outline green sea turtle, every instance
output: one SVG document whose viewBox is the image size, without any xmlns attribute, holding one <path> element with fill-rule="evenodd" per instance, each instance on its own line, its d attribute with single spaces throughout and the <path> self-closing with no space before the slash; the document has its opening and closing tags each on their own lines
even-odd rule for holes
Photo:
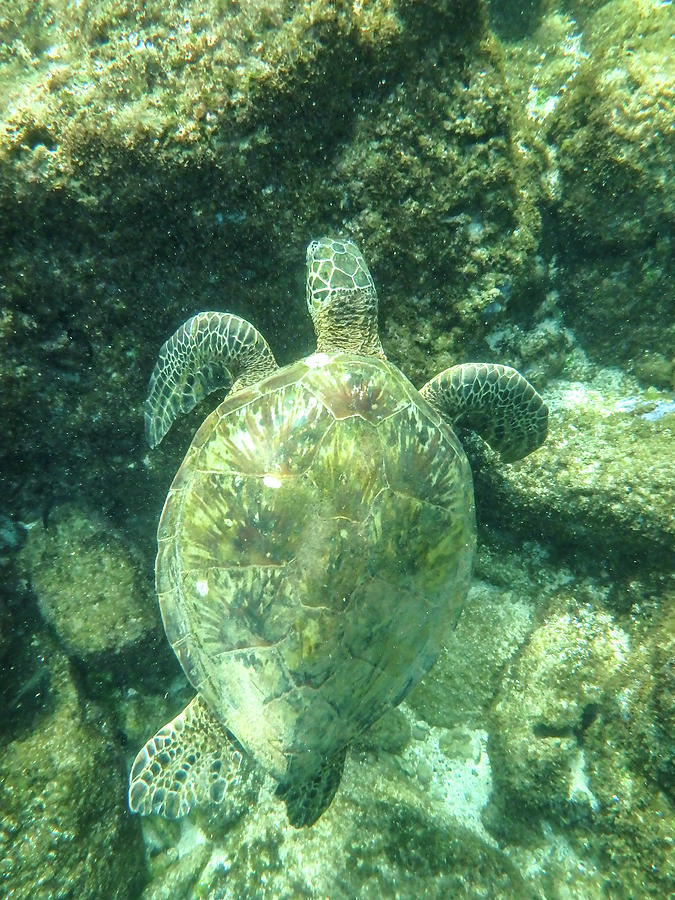
<svg viewBox="0 0 675 900">
<path fill-rule="evenodd" d="M 198 803 L 222 801 L 257 765 L 275 777 L 293 826 L 311 825 L 329 805 L 340 782 L 347 744 L 406 696 L 433 664 L 468 592 L 476 538 L 472 480 L 469 463 L 451 425 L 474 429 L 508 462 L 524 457 L 544 441 L 548 410 L 534 388 L 513 368 L 489 364 L 456 365 L 439 374 L 418 391 L 385 356 L 378 334 L 376 289 L 363 257 L 352 241 L 326 238 L 308 244 L 306 300 L 318 339 L 314 354 L 280 369 L 266 341 L 252 325 L 235 315 L 207 311 L 190 318 L 164 345 L 151 378 L 146 409 L 146 432 L 151 446 L 158 445 L 176 417 L 217 387 L 228 386 L 231 392 L 200 426 L 171 486 L 159 524 L 156 584 L 166 634 L 197 695 L 184 711 L 146 743 L 132 766 L 129 791 L 130 810 L 179 818 Z"/>
</svg>

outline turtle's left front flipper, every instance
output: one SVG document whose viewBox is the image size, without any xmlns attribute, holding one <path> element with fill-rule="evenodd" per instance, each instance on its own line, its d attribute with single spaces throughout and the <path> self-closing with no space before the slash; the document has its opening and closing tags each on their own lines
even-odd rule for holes
<svg viewBox="0 0 675 900">
<path fill-rule="evenodd" d="M 437 375 L 421 388 L 420 393 L 450 424 L 476 431 L 494 450 L 499 452 L 504 462 L 513 462 L 529 454 L 542 444 L 547 435 L 548 409 L 541 397 L 527 380 L 514 369 L 503 365 L 477 363 L 453 366 Z"/>
<path fill-rule="evenodd" d="M 228 802 L 234 807 L 242 804 L 245 784 L 254 772 L 250 759 L 235 746 L 226 730 L 211 713 L 198 694 L 178 716 L 159 730 L 145 745 L 137 755 L 131 770 L 128 796 L 130 811 L 144 815 L 154 813 L 169 819 L 183 818 L 196 805 Z"/>
</svg>

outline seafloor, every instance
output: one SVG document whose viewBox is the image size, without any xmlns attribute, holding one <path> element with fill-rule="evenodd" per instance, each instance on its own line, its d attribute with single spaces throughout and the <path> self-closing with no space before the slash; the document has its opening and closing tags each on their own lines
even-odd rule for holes
<svg viewBox="0 0 675 900">
<path fill-rule="evenodd" d="M 109 898 L 513 898 L 637 900 L 675 896 L 675 642 L 673 488 L 675 305 L 673 301 L 673 148 L 675 83 L 671 4 L 662 0 L 386 0 L 293 2 L 4 0 L 0 6 L 0 667 L 0 895 L 18 900 Z M 213 398 L 176 426 L 157 451 L 144 446 L 142 413 L 147 381 L 160 345 L 183 320 L 200 309 L 230 310 L 253 320 L 285 363 L 313 349 L 303 298 L 304 246 L 325 231 L 351 235 L 365 253 L 379 289 L 384 351 L 418 386 L 451 363 L 482 360 L 515 365 L 551 406 L 550 432 L 545 446 L 521 463 L 503 467 L 471 439 L 480 545 L 470 600 L 441 659 L 410 697 L 351 748 L 337 799 L 313 828 L 295 831 L 265 780 L 227 820 L 212 809 L 178 823 L 129 815 L 125 796 L 129 764 L 143 742 L 192 696 L 161 629 L 152 581 L 156 522 L 171 478 Z"/>
</svg>

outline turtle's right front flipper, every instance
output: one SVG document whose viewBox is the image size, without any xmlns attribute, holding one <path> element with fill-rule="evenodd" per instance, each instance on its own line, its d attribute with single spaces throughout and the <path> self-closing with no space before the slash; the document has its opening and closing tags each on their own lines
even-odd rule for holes
<svg viewBox="0 0 675 900">
<path fill-rule="evenodd" d="M 420 389 L 420 394 L 451 424 L 473 430 L 501 455 L 503 462 L 512 462 L 522 458 L 538 448 L 547 436 L 548 410 L 542 398 L 527 380 L 512 367 L 486 363 L 472 363 L 450 367 L 436 376 Z"/>
<path fill-rule="evenodd" d="M 202 312 L 188 319 L 162 347 L 150 380 L 148 395 L 145 405 L 145 428 L 147 440 L 153 448 L 158 445 L 179 413 L 186 413 L 192 410 L 203 397 L 220 387 L 227 387 L 234 391 L 257 382 L 277 369 L 277 365 L 269 345 L 253 325 L 236 315 L 214 312 Z"/>
<path fill-rule="evenodd" d="M 211 803 L 228 803 L 234 808 L 247 806 L 244 787 L 254 773 L 250 759 L 236 747 L 227 731 L 212 714 L 198 695 L 178 716 L 159 730 L 145 745 L 137 755 L 131 770 L 128 795 L 130 811 L 144 815 L 157 814 L 169 819 L 180 819 L 195 806 Z"/>
</svg>

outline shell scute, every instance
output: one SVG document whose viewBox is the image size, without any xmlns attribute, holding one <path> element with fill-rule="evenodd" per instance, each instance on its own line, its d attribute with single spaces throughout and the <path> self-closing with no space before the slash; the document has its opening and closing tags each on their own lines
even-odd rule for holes
<svg viewBox="0 0 675 900">
<path fill-rule="evenodd" d="M 285 565 L 294 557 L 305 535 L 311 527 L 311 513 L 316 501 L 315 492 L 305 480 L 291 477 L 282 477 L 270 487 L 262 477 L 243 477 L 217 473 L 199 474 L 193 480 L 192 489 L 184 500 L 181 513 L 183 525 L 180 538 L 182 569 L 186 571 L 217 567 Z"/>
<path fill-rule="evenodd" d="M 298 381 L 273 390 L 266 385 L 255 399 L 228 412 L 224 410 L 227 400 L 205 421 L 210 434 L 202 434 L 201 453 L 189 462 L 189 466 L 212 472 L 235 472 L 243 475 L 262 476 L 273 473 L 280 477 L 302 473 L 309 466 L 323 435 L 334 419 L 316 398 L 302 389 Z"/>
<path fill-rule="evenodd" d="M 366 420 L 356 417 L 339 423 L 330 431 L 317 449 L 312 466 L 308 469 L 307 478 L 316 488 L 320 506 L 328 517 L 341 517 L 354 521 L 362 521 L 367 514 L 374 499 L 385 485 L 381 448 L 376 428 Z"/>
<path fill-rule="evenodd" d="M 322 402 L 338 420 L 358 416 L 375 425 L 411 403 L 403 376 L 389 364 L 377 359 L 365 359 L 341 353 L 340 357 L 329 357 L 324 365 L 314 368 L 303 378 L 303 382 Z"/>
<path fill-rule="evenodd" d="M 289 617 L 292 606 L 282 572 L 278 567 L 247 566 L 238 568 L 214 568 L 186 573 L 182 581 L 182 593 L 188 603 L 190 597 L 200 620 L 202 648 L 210 657 L 224 652 L 259 647 L 270 647 L 284 639 L 290 628 Z"/>
<path fill-rule="evenodd" d="M 464 453 L 453 432 L 446 426 L 440 427 L 431 421 L 419 406 L 408 406 L 399 412 L 397 416 L 381 423 L 379 430 L 387 481 L 393 490 L 422 498 L 442 508 L 447 508 L 460 505 L 464 508 L 467 500 L 467 487 L 471 488 L 472 480 L 469 466 Z"/>
</svg>

